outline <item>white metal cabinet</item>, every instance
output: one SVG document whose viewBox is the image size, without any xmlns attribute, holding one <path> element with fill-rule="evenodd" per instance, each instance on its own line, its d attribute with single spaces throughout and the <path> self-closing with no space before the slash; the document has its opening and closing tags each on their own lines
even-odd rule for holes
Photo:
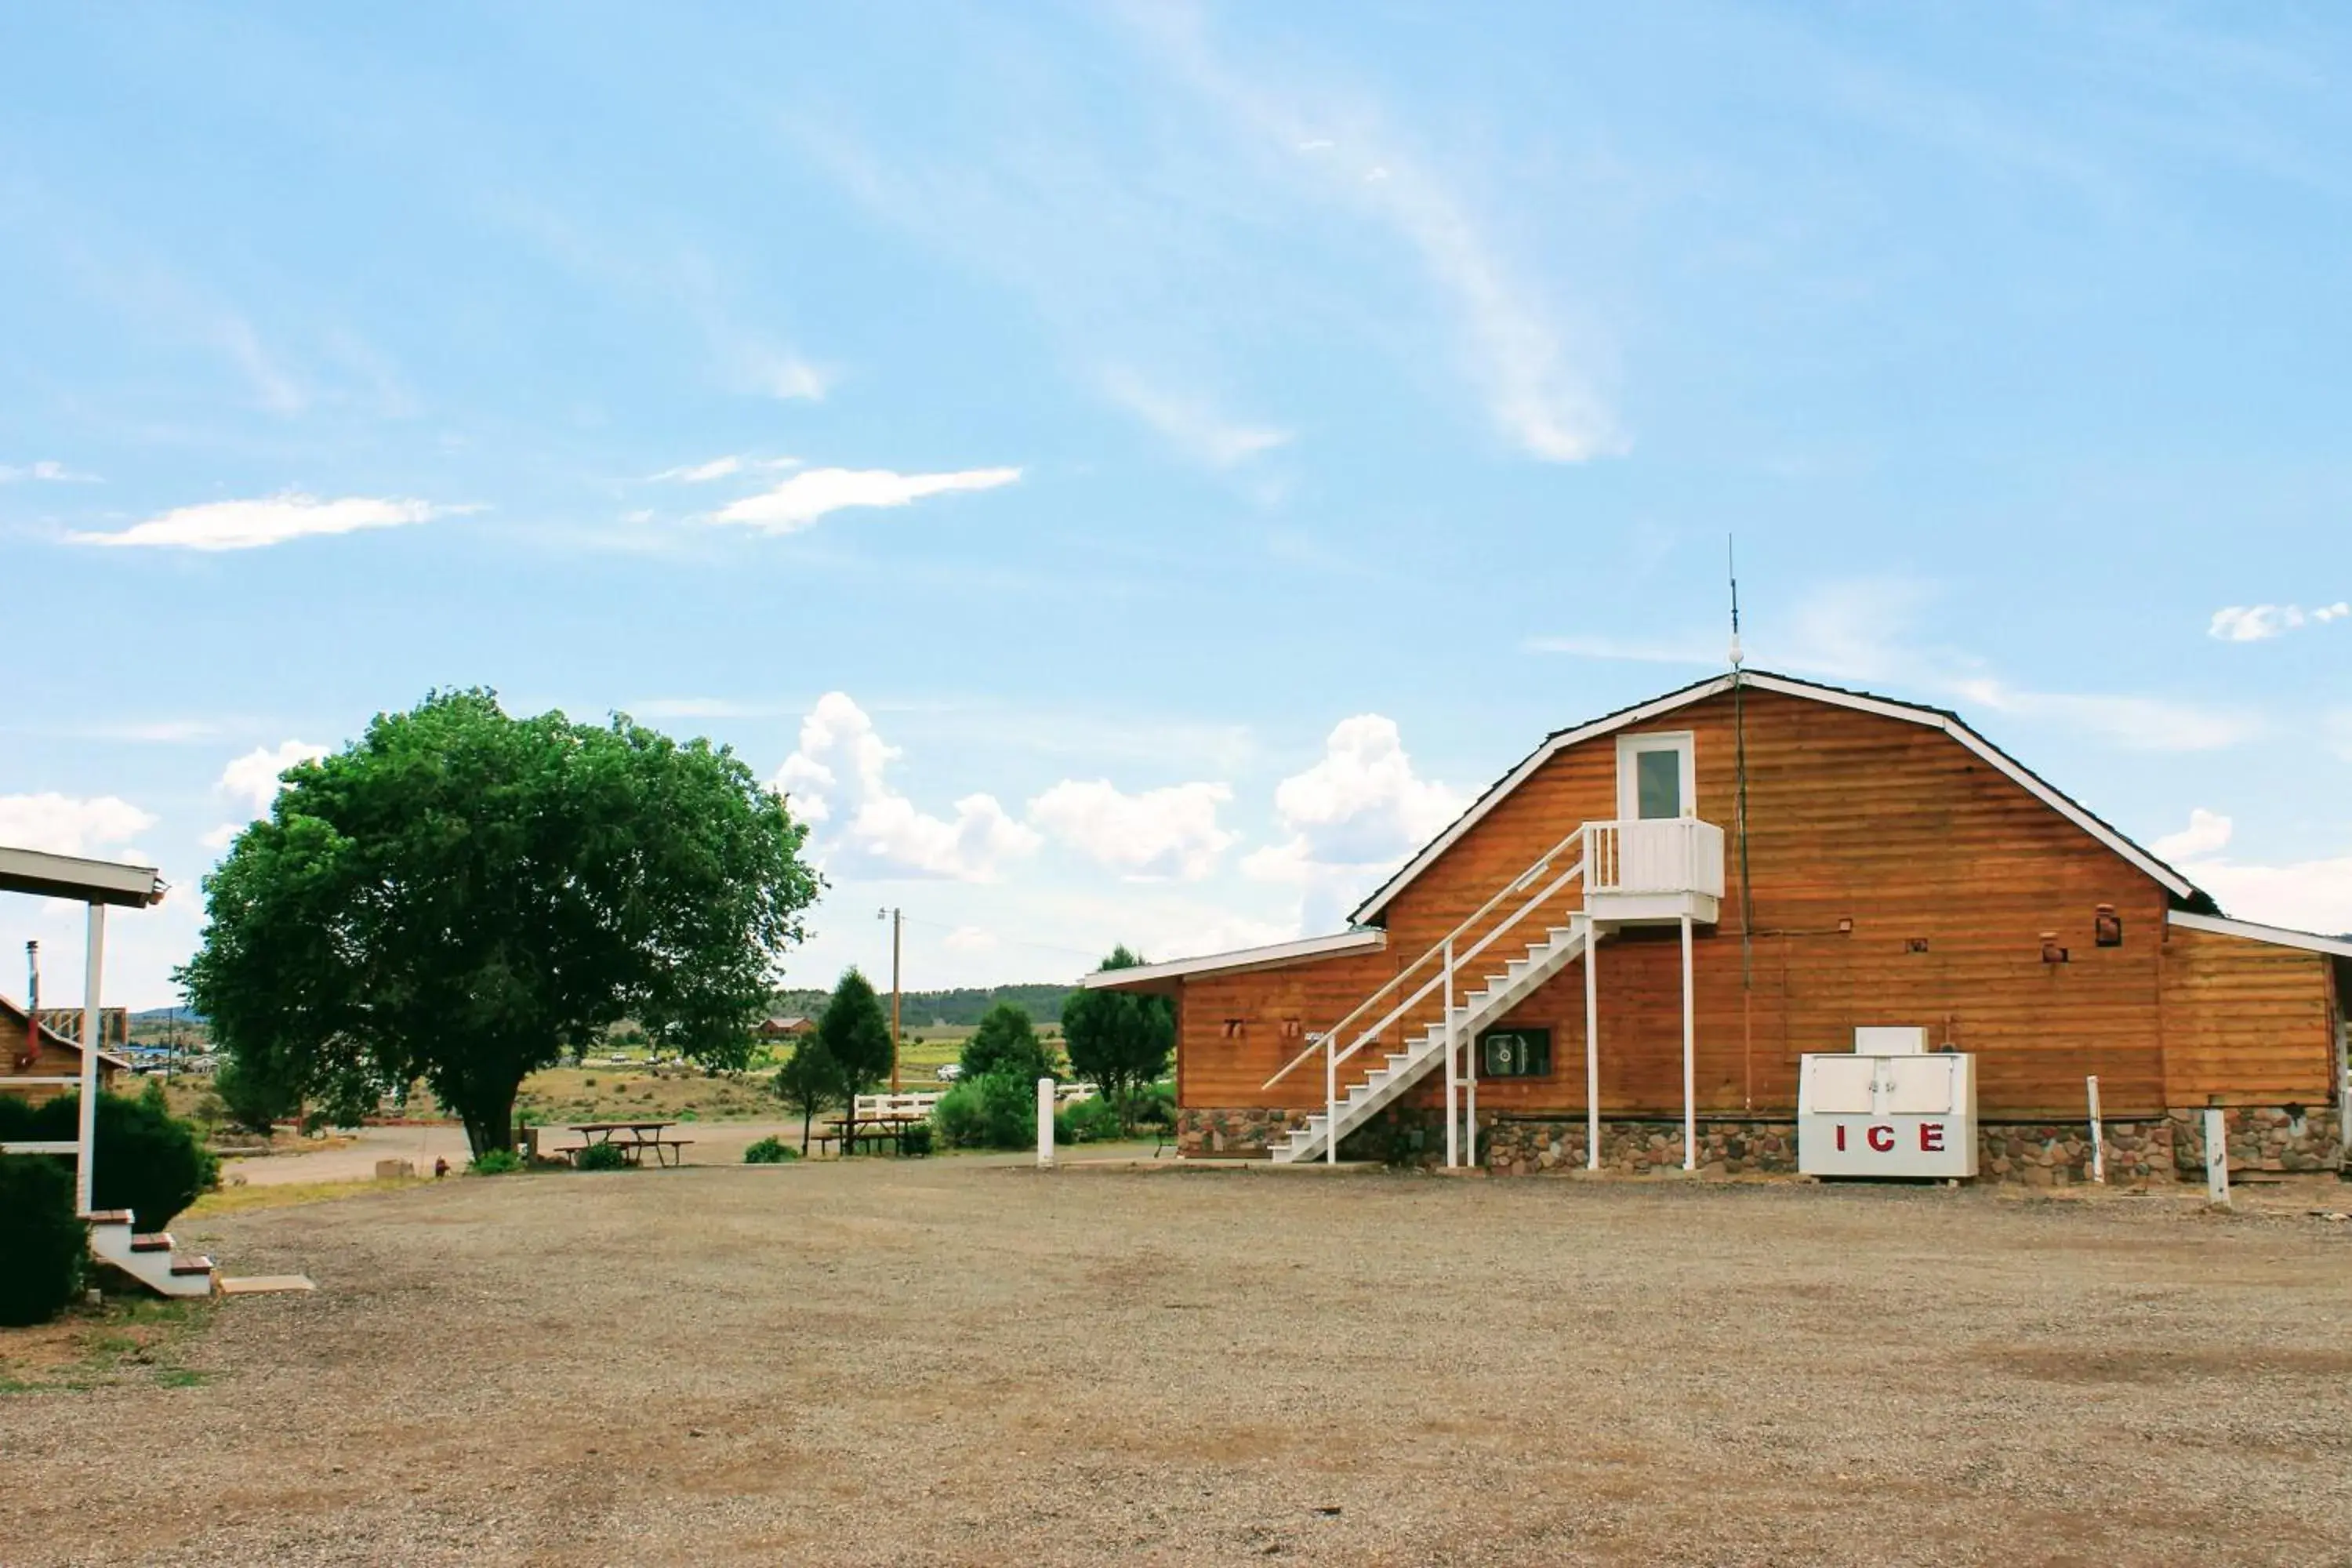
<svg viewBox="0 0 2352 1568">
<path fill-rule="evenodd" d="M 1974 1058 L 1958 1053 L 1878 1055 L 1835 1053 L 1801 1056 L 1799 1105 L 1800 1172 L 1816 1175 L 1972 1178 L 1978 1171 Z"/>
</svg>

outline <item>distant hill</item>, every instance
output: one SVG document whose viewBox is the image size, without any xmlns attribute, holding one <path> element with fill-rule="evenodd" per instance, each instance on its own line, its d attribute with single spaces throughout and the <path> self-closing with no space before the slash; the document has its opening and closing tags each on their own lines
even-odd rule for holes
<svg viewBox="0 0 2352 1568">
<path fill-rule="evenodd" d="M 185 1007 L 175 1009 L 162 1007 L 134 1011 L 129 1016 L 131 1025 L 151 1024 L 168 1024 L 175 1019 L 182 1024 L 200 1024 L 205 1022 L 201 1016 Z"/>
<path fill-rule="evenodd" d="M 1066 984 L 1013 984 L 983 988 L 971 987 L 902 993 L 902 1018 L 908 1028 L 939 1023 L 966 1026 L 976 1025 L 989 1007 L 1003 1000 L 1021 1005 L 1037 1024 L 1059 1024 L 1064 1002 L 1074 989 Z M 820 1016 L 830 996 L 827 991 L 798 989 L 780 993 L 771 1009 L 778 1015 Z M 888 990 L 880 988 L 885 1008 L 888 1006 Z"/>
</svg>

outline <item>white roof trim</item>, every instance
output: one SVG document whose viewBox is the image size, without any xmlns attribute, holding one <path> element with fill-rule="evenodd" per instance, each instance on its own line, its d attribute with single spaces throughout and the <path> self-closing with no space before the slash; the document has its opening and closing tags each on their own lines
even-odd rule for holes
<svg viewBox="0 0 2352 1568">
<path fill-rule="evenodd" d="M 1385 930 L 1359 930 L 1287 942 L 1089 973 L 1078 982 L 1083 988 L 1113 988 L 1211 973 L 1228 973 L 1276 966 L 1296 962 L 1384 949 L 1388 942 Z"/>
<path fill-rule="evenodd" d="M 1745 672 L 1748 687 L 1831 704 L 1941 730 L 2176 895 L 2186 899 L 2199 890 L 2173 869 L 2125 837 L 2011 758 L 1960 721 L 1945 712 L 1758 671 Z M 1350 922 L 1361 924 L 1378 917 L 1391 900 L 1500 802 L 1559 752 L 1576 744 L 1621 731 L 1731 689 L 1735 677 L 1727 673 L 1551 738 L 1477 800 L 1468 810 L 1352 913 Z"/>
<path fill-rule="evenodd" d="M 2352 941 L 2220 917 L 2173 910 L 2168 912 L 2168 922 L 2188 929 L 2228 935 L 2320 953 L 2352 958 Z"/>
</svg>

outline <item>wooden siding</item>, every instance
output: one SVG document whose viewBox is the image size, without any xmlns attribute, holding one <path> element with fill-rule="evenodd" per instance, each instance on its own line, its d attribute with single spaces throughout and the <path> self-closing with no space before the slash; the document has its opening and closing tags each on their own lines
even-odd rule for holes
<svg viewBox="0 0 2352 1568">
<path fill-rule="evenodd" d="M 31 1067 L 18 1068 L 26 1039 L 26 1021 L 22 1012 L 0 1007 L 0 1090 L 38 1103 L 72 1091 L 60 1086 L 15 1084 L 11 1080 L 22 1077 L 51 1077 L 75 1075 L 80 1071 L 80 1051 L 73 1046 L 61 1041 L 45 1030 L 39 1037 L 39 1049 Z M 100 1065 L 101 1088 L 111 1089 L 116 1068 L 101 1055 Z"/>
<path fill-rule="evenodd" d="M 1752 688 L 1745 695 L 1753 921 L 1743 967 L 1732 696 L 1711 697 L 1625 732 L 1694 732 L 1697 815 L 1727 828 L 1728 884 L 1720 922 L 1695 939 L 1697 1089 L 1701 1111 L 1793 1111 L 1800 1054 L 1850 1049 L 1855 1025 L 1916 1025 L 1979 1058 L 1979 1110 L 1988 1117 L 2073 1117 L 2083 1110 L 2084 1075 L 2097 1073 L 2110 1115 L 2140 1115 L 2181 1103 L 2183 1072 L 2167 1073 L 2167 1004 L 2200 986 L 2217 998 L 2228 986 L 2273 986 L 2282 1009 L 2227 1025 L 2279 1040 L 2250 1054 L 2243 1047 L 2189 1045 L 2206 1092 L 2249 1100 L 2293 1093 L 2324 1103 L 2324 1062 L 2312 1047 L 2326 963 L 2305 954 L 2210 974 L 2168 963 L 2167 892 L 2158 883 L 1939 729 Z M 1275 1092 L 1257 1086 L 1306 1040 L 1281 1037 L 1284 1018 L 1319 1031 L 1423 952 L 1579 823 L 1616 816 L 1615 734 L 1571 746 L 1545 763 L 1398 896 L 1387 910 L 1388 952 L 1183 983 L 1180 1094 L 1186 1106 L 1319 1106 L 1322 1073 L 1308 1063 Z M 1665 926 L 1605 937 L 1599 951 L 1602 1110 L 1614 1113 L 1678 1113 L 1682 1103 L 1679 932 Z M 1553 1071 L 1548 1079 L 1482 1083 L 1480 1107 L 1529 1112 L 1581 1110 L 1584 1102 L 1582 971 L 1574 964 L 1519 1007 L 1510 1021 L 1552 1027 Z M 2098 906 L 2112 905 L 2123 922 L 2120 946 L 2095 945 Z M 1482 970 L 1520 952 L 1533 928 L 1491 952 Z M 1380 1061 L 1369 1048 L 1343 1074 L 1343 1087 Z M 2069 952 L 2066 963 L 2043 963 L 2043 931 Z M 1443 1096 L 1434 1077 L 1415 1092 L 1424 1102 Z M 2223 1026 L 2189 1022 L 2193 1041 Z"/>
<path fill-rule="evenodd" d="M 2169 932 L 2162 973 L 2168 1100 L 2171 1105 L 2330 1103 L 2339 1005 L 2328 956 L 2222 933 L 2175 927 Z"/>
</svg>

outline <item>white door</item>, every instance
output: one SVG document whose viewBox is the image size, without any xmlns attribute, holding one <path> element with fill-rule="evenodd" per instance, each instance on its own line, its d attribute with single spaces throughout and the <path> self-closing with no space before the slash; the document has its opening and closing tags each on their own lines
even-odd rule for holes
<svg viewBox="0 0 2352 1568">
<path fill-rule="evenodd" d="M 1620 820 L 1652 820 L 1696 817 L 1695 736 L 1689 731 L 1622 735 L 1618 741 L 1618 814 Z"/>
</svg>

